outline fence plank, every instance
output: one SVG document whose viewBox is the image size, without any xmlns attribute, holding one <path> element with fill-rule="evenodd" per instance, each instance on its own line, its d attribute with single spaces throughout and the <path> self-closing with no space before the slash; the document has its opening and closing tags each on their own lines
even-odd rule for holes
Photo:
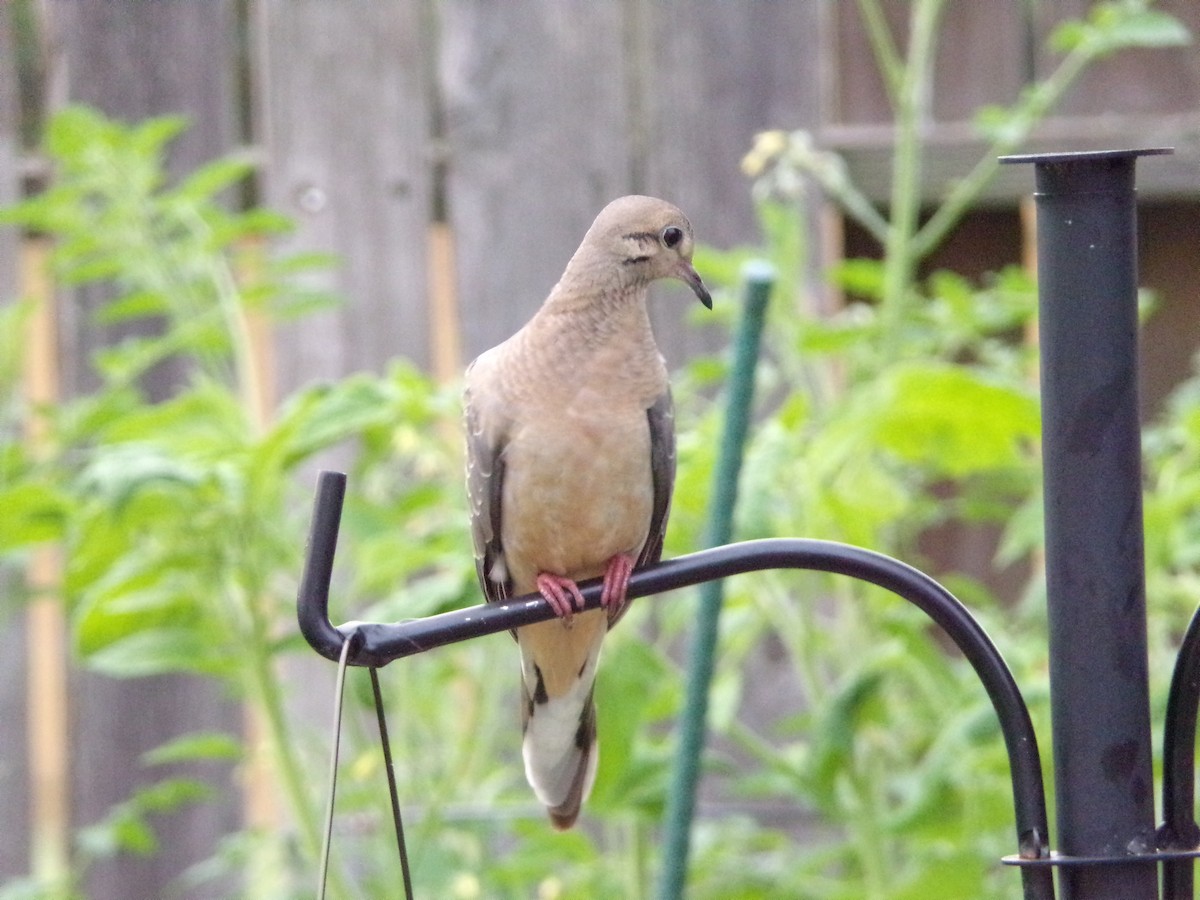
<svg viewBox="0 0 1200 900">
<path fill-rule="evenodd" d="M 385 3 L 363 0 L 337 5 L 321 0 L 262 0 L 257 18 L 258 126 L 267 159 L 262 183 L 267 204 L 296 218 L 298 229 L 281 249 L 337 254 L 337 269 L 311 278 L 308 286 L 344 297 L 344 305 L 280 329 L 280 389 L 285 392 L 311 379 L 336 377 L 358 369 L 381 369 L 388 359 L 400 353 L 425 366 L 429 359 L 429 329 L 426 296 L 426 257 L 431 205 L 431 147 L 422 5 L 418 0 Z"/>
<path fill-rule="evenodd" d="M 1028 16 L 1023 4 L 990 0 L 962 0 L 947 4 L 942 14 L 935 59 L 929 115 L 938 121 L 969 121 L 982 104 L 1010 104 L 1031 75 L 1028 45 L 1030 38 Z M 837 4 L 834 12 L 834 41 L 824 49 L 829 59 L 827 109 L 828 125 L 891 125 L 892 111 L 858 4 Z M 906 50 L 910 3 L 888 0 L 882 8 L 902 55 Z"/>
<path fill-rule="evenodd" d="M 258 0 L 253 21 L 254 133 L 265 159 L 260 181 L 264 204 L 293 218 L 297 229 L 277 247 L 281 253 L 332 254 L 336 265 L 306 274 L 304 288 L 334 295 L 338 304 L 276 327 L 276 390 L 280 398 L 315 380 L 336 379 L 358 370 L 382 371 L 391 358 L 402 356 L 425 368 L 431 363 L 428 260 L 433 201 L 432 115 L 429 102 L 432 65 L 425 0 L 354 0 L 337 4 L 322 0 Z M 286 660 L 281 673 L 291 683 L 317 686 L 289 697 L 289 715 L 324 729 L 333 687 L 327 662 L 312 656 Z M 322 456 L 321 467 L 343 468 L 345 457 L 338 450 Z"/>
<path fill-rule="evenodd" d="M 548 293 L 598 210 L 608 201 L 631 190 L 631 181 L 622 4 L 529 0 L 500 4 L 479 0 L 450 0 L 442 4 L 442 75 L 449 149 L 449 212 L 457 238 L 458 280 L 464 332 L 464 351 L 468 359 L 508 336 L 525 322 Z"/>
<path fill-rule="evenodd" d="M 595 213 L 612 197 L 636 191 L 658 194 L 677 203 L 689 215 L 701 241 L 721 247 L 752 243 L 757 237 L 749 186 L 738 167 L 756 132 L 771 127 L 799 127 L 815 114 L 818 57 L 815 51 L 817 9 L 812 4 L 661 4 L 639 1 L 622 4 L 566 5 L 527 0 L 501 8 L 474 0 L 444 4 L 443 80 L 451 154 L 450 183 L 451 214 L 459 243 L 459 277 L 467 353 L 473 355 L 507 336 L 525 321 L 548 291 Z M 690 306 L 668 287 L 656 288 L 651 310 L 662 349 L 673 367 L 694 353 L 715 349 L 724 339 L 683 323 Z"/>
<path fill-rule="evenodd" d="M 238 825 L 237 793 L 228 789 L 233 774 L 230 766 L 189 766 L 144 773 L 137 764 L 141 754 L 175 736 L 201 729 L 235 730 L 241 726 L 237 707 L 210 681 L 179 676 L 118 681 L 77 671 L 71 679 L 74 710 L 71 756 L 74 785 L 74 821 L 81 826 L 95 822 L 139 785 L 165 775 L 184 774 L 213 782 L 221 799 L 156 818 L 162 849 L 150 858 L 121 857 L 97 862 L 87 873 L 86 894 L 94 899 L 167 896 L 169 882 L 188 866 L 214 853 L 217 839 Z M 230 149 L 236 136 L 236 8 L 233 0 L 215 0 L 207 3 L 55 3 L 48 6 L 59 84 L 65 82 L 65 99 L 86 103 L 122 120 L 137 121 L 153 115 L 184 113 L 194 125 L 174 146 L 169 169 L 177 175 Z M 86 364 L 91 352 L 122 333 L 96 327 L 89 314 L 103 294 L 82 291 L 62 307 L 64 387 L 68 392 L 86 390 L 95 381 Z M 147 389 L 161 397 L 177 374 L 165 369 Z M 226 896 L 229 884 L 191 892 L 189 896 Z"/>
<path fill-rule="evenodd" d="M 25 873 L 29 865 L 30 847 L 28 770 L 24 728 L 0 728 L 0 808 L 8 811 L 9 820 L 5 840 L 0 843 L 0 881 Z M 19 108 L 14 60 L 14 41 L 11 4 L 0 4 L 0 208 L 18 200 L 20 190 L 18 161 L 20 152 Z M 26 630 L 19 611 L 13 603 L 0 611 L 0 712 L 6 722 L 24 722 L 26 718 Z M 18 247 L 15 229 L 2 229 L 0 233 L 0 306 L 14 301 L 17 295 Z M 0 569 L 0 594 L 17 595 L 10 587 L 20 578 L 20 573 L 10 569 Z M 17 440 L 18 434 L 4 434 L 0 438 Z"/>
<path fill-rule="evenodd" d="M 645 190 L 671 198 L 689 215 L 700 241 L 723 249 L 755 243 L 760 239 L 751 196 L 751 182 L 741 174 L 740 162 L 758 132 L 774 128 L 793 129 L 807 126 L 816 120 L 819 97 L 819 5 L 801 3 L 691 4 L 677 0 L 666 4 L 644 0 L 644 31 L 653 43 L 639 55 L 641 91 L 646 95 Z M 658 334 L 673 336 L 663 349 L 671 363 L 678 366 L 693 354 L 717 350 L 726 342 L 722 333 L 686 325 L 692 305 L 664 296 L 652 305 L 651 312 Z M 808 237 L 813 249 L 820 242 L 814 224 Z"/>
</svg>

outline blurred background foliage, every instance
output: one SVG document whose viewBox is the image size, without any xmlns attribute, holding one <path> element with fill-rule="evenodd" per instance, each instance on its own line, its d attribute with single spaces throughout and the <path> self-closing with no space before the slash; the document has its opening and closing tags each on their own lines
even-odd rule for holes
<svg viewBox="0 0 1200 900">
<path fill-rule="evenodd" d="M 94 389 L 57 406 L 28 407 L 19 386 L 29 302 L 3 306 L 0 334 L 0 560 L 17 573 L 35 546 L 60 546 L 65 567 L 61 596 L 80 663 L 119 678 L 182 671 L 216 679 L 263 722 L 268 762 L 288 803 L 292 830 L 230 833 L 216 856 L 185 873 L 178 890 L 233 874 L 251 897 L 309 896 L 317 853 L 330 736 L 294 711 L 293 661 L 310 653 L 296 633 L 292 609 L 315 469 L 328 464 L 350 471 L 334 606 L 366 621 L 407 619 L 478 602 L 465 516 L 457 385 L 439 385 L 406 363 L 297 391 L 268 416 L 257 410 L 253 329 L 336 301 L 304 290 L 302 273 L 328 260 L 270 252 L 289 222 L 265 209 L 233 213 L 219 198 L 249 174 L 245 161 L 221 160 L 168 184 L 163 154 L 184 123 L 168 117 L 128 127 L 76 106 L 49 121 L 44 144 L 57 173 L 49 190 L 2 213 L 3 224 L 54 239 L 54 274 L 65 283 L 109 286 L 96 314 L 105 322 L 156 324 L 94 355 Z M 919 266 L 936 241 L 900 213 L 918 200 L 897 193 L 889 220 L 872 221 L 889 252 L 884 261 L 848 260 L 831 274 L 848 299 L 835 316 L 814 315 L 805 299 L 807 212 L 798 187 L 815 179 L 853 216 L 861 200 L 802 134 L 771 133 L 750 154 L 763 242 L 734 252 L 699 251 L 700 272 L 718 287 L 726 325 L 736 318 L 737 273 L 747 257 L 768 256 L 780 275 L 769 319 L 736 525 L 740 538 L 793 535 L 849 541 L 937 570 L 936 530 L 953 522 L 994 534 L 998 566 L 1017 567 L 1028 584 L 1017 596 L 998 597 L 979 579 L 952 569 L 936 573 L 981 619 L 1012 667 L 1042 736 L 1048 735 L 1043 600 L 1037 561 L 1040 527 L 1034 284 L 1017 266 L 976 281 Z M 922 615 L 891 596 L 846 580 L 792 572 L 733 578 L 727 589 L 701 816 L 695 824 L 689 897 L 994 898 L 1018 896 L 1018 876 L 995 861 L 1015 848 L 1007 760 L 987 696 Z M 414 874 L 422 897 L 647 897 L 659 864 L 657 846 L 693 600 L 640 601 L 609 639 L 597 688 L 602 749 L 599 778 L 579 829 L 552 833 L 521 777 L 514 649 L 503 635 L 407 660 L 383 671 Z M 1147 550 L 1154 697 L 1164 698 L 1176 642 L 1195 604 L 1200 521 L 1200 378 L 1182 384 L 1145 434 Z M 351 674 L 330 895 L 396 896 L 399 881 L 366 680 Z M 700 547 L 720 419 L 723 358 L 698 358 L 676 376 L 680 464 L 667 555 Z M 206 800 L 210 785 L 168 777 L 139 792 L 77 835 L 73 868 L 59 880 L 9 883 L 0 897 L 74 897 L 89 861 L 115 853 L 154 854 L 156 812 Z M 1106 3 L 1055 37 L 1072 66 L 1131 45 L 1158 46 L 1186 40 L 1177 23 L 1137 2 Z M 258 750 L 237 733 L 195 732 L 130 763 L 150 771 L 179 759 L 248 761 Z M 1035 89 L 1008 111 L 986 110 L 980 124 L 1004 146 L 1016 146 L 1053 99 Z M 922 59 L 892 60 L 895 90 L 920 90 Z M 174 376 L 167 396 L 148 396 L 142 377 L 165 366 Z M 763 690 L 765 656 L 784 661 L 785 679 Z M 898 153 L 895 179 L 914 191 L 913 158 Z M 964 193 L 937 223 L 948 228 L 973 199 Z M 937 1 L 912 4 L 935 27 Z M 32 420 L 42 438 L 34 444 L 19 438 Z"/>
</svg>

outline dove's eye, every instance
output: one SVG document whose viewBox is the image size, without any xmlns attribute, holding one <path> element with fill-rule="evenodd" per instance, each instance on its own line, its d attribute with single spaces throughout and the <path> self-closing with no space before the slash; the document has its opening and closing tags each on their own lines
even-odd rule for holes
<svg viewBox="0 0 1200 900">
<path fill-rule="evenodd" d="M 669 248 L 673 248 L 677 246 L 683 238 L 684 234 L 681 228 L 674 226 L 669 226 L 662 232 L 661 239 L 664 245 Z"/>
</svg>

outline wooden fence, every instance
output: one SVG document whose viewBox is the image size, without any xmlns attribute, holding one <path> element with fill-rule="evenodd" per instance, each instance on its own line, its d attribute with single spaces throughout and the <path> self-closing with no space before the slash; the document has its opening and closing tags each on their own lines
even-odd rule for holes
<svg viewBox="0 0 1200 900">
<path fill-rule="evenodd" d="M 873 197 L 886 195 L 887 115 L 854 3 L 813 1 L 531 0 L 497 3 L 484 0 L 17 0 L 0 6 L 0 205 L 15 200 L 36 164 L 22 150 L 21 125 L 40 111 L 79 101 L 126 120 L 183 112 L 194 124 L 175 146 L 170 166 L 177 175 L 229 150 L 248 149 L 259 163 L 257 187 L 263 203 L 296 218 L 299 227 L 284 249 L 334 252 L 341 262 L 319 285 L 346 299 L 344 306 L 280 328 L 275 336 L 277 391 L 382 365 L 399 354 L 450 377 L 473 355 L 514 331 L 540 302 L 597 210 L 613 196 L 639 191 L 671 198 L 689 214 L 701 242 L 724 247 L 756 240 L 754 213 L 739 161 L 759 129 L 809 127 L 846 157 Z M 118 682 L 65 668 L 61 621 L 46 607 L 0 631 L 0 707 L 9 726 L 0 731 L 1 877 L 27 872 L 31 854 L 55 852 L 66 825 L 93 822 L 135 785 L 137 755 L 174 734 L 199 727 L 237 727 L 239 711 L 207 684 L 177 677 Z M 1149 122 L 1156 142 L 1175 142 L 1184 151 L 1143 192 L 1200 197 L 1200 60 L 1194 49 L 1131 56 L 1088 77 L 1046 134 L 1057 145 L 1144 143 Z M 956 0 L 950 6 L 929 130 L 939 151 L 930 158 L 930 193 L 961 174 L 979 147 L 963 120 L 981 102 L 1008 102 L 1049 64 L 1036 47 L 1053 22 L 1041 4 Z M 165 819 L 163 853 L 147 860 L 121 859 L 95 867 L 85 888 L 93 898 L 151 897 L 240 819 L 234 798 Z M 87 357 L 111 336 L 87 317 L 87 299 L 59 295 L 51 320 L 59 351 L 57 390 L 68 396 L 88 387 Z M 671 364 L 712 345 L 713 336 L 679 326 L 679 304 L 662 303 L 652 309 Z M 0 231 L 0 302 L 37 286 L 20 278 L 19 258 L 37 252 Z M 1028 179 L 1012 172 L 992 195 L 1011 215 Z M 1200 32 L 1200 7 L 1192 0 L 1162 4 Z M 1052 4 L 1054 19 L 1083 11 L 1086 0 Z M 66 707 L 45 704 L 46 691 L 71 700 Z M 1003 252 L 1019 258 L 1019 228 Z M 898 25 L 906 3 L 884 4 Z M 825 253 L 838 253 L 838 242 L 824 232 Z M 17 48 L 27 57 L 18 83 Z"/>
</svg>

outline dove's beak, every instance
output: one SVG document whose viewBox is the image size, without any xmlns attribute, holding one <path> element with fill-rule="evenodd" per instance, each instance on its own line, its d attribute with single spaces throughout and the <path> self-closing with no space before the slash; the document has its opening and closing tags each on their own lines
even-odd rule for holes
<svg viewBox="0 0 1200 900">
<path fill-rule="evenodd" d="M 712 297 L 692 265 L 686 261 L 682 261 L 677 273 L 679 278 L 687 284 L 694 292 L 702 304 L 708 309 L 712 309 Z"/>
</svg>

